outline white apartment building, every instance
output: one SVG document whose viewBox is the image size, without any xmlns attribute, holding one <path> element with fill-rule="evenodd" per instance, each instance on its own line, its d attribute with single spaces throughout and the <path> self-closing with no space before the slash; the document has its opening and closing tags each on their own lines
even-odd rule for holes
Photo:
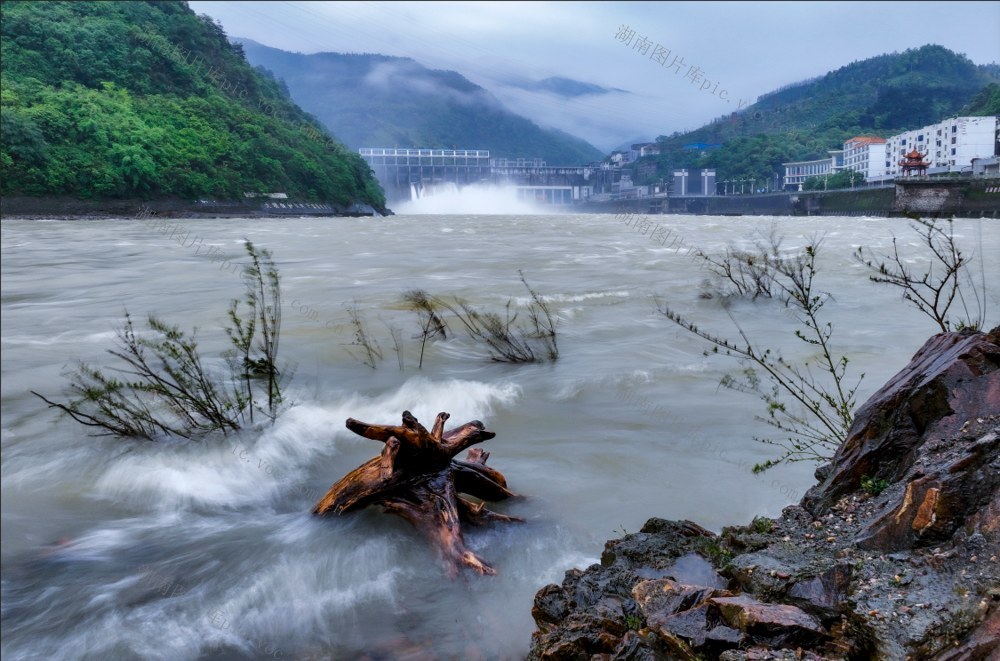
<svg viewBox="0 0 1000 661">
<path fill-rule="evenodd" d="M 831 175 L 841 170 L 844 165 L 844 150 L 828 150 L 829 157 L 815 160 L 783 163 L 785 171 L 783 183 L 785 190 L 801 190 L 806 179 L 817 176 Z"/>
<path fill-rule="evenodd" d="M 843 168 L 853 170 L 864 175 L 866 181 L 876 181 L 886 178 L 885 169 L 887 139 L 871 136 L 858 136 L 846 141 L 843 146 L 844 158 Z"/>
<path fill-rule="evenodd" d="M 885 144 L 884 177 L 891 178 L 902 175 L 899 162 L 915 148 L 930 164 L 927 174 L 954 172 L 971 172 L 973 159 L 990 157 L 996 155 L 997 131 L 1000 126 L 1000 116 L 981 117 L 958 117 L 947 119 L 939 123 L 890 137 Z"/>
</svg>

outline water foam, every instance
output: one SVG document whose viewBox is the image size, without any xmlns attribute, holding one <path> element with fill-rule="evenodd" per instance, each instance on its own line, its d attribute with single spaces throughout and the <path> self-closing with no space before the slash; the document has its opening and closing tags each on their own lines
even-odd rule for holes
<svg viewBox="0 0 1000 661">
<path fill-rule="evenodd" d="M 304 472 L 316 457 L 336 454 L 341 444 L 354 442 L 357 437 L 345 428 L 344 421 L 349 417 L 375 423 L 396 424 L 403 410 L 409 410 L 429 427 L 439 411 L 448 410 L 454 425 L 490 417 L 496 407 L 510 406 L 518 397 L 521 389 L 513 383 L 490 384 L 456 379 L 436 381 L 423 377 L 413 377 L 394 391 L 375 397 L 367 397 L 354 393 L 342 395 L 334 403 L 309 402 L 291 408 L 272 426 L 258 432 L 250 431 L 211 442 L 166 447 L 153 444 L 142 445 L 114 460 L 97 481 L 95 487 L 98 494 L 111 500 L 158 510 L 170 510 L 194 507 L 227 508 L 268 502 L 288 486 L 291 477 Z"/>
<path fill-rule="evenodd" d="M 419 198 L 396 205 L 395 211 L 400 214 L 427 215 L 540 215 L 553 213 L 553 209 L 540 206 L 518 199 L 516 189 L 512 186 L 477 185 L 462 188 L 448 187 L 434 191 Z"/>
</svg>

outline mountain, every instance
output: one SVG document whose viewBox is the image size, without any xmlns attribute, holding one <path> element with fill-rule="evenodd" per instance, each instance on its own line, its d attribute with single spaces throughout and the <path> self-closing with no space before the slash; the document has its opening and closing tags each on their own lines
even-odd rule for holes
<svg viewBox="0 0 1000 661">
<path fill-rule="evenodd" d="M 196 16 L 184 2 L 3 2 L 0 30 L 0 61 L 2 65 L 2 129 L 0 133 L 0 194 L 35 196 L 63 195 L 97 199 L 128 198 L 236 199 L 246 192 L 284 192 L 295 199 L 348 205 L 361 202 L 384 208 L 384 194 L 363 159 L 331 138 L 317 121 L 297 107 L 274 80 L 255 71 L 246 60 L 240 47 L 231 45 L 221 27 L 207 16 Z"/>
<path fill-rule="evenodd" d="M 489 92 L 455 72 L 429 69 L 411 59 L 371 54 L 320 53 L 307 55 L 271 48 L 247 39 L 233 39 L 242 46 L 250 63 L 269 71 L 286 84 L 292 98 L 352 148 L 371 147 L 489 149 L 492 156 L 512 158 L 541 158 L 554 165 L 582 164 L 601 159 L 604 153 L 584 141 L 560 131 L 544 129 L 525 118 L 510 112 Z"/>
<path fill-rule="evenodd" d="M 790 85 L 761 96 L 755 103 L 738 112 L 723 116 L 696 130 L 657 138 L 662 154 L 646 159 L 657 164 L 657 168 L 644 167 L 644 180 L 654 181 L 676 167 L 716 167 L 718 180 L 748 178 L 767 182 L 783 171 L 781 162 L 825 157 L 828 150 L 840 148 L 846 139 L 859 135 L 888 136 L 962 114 L 996 114 L 996 102 L 990 103 L 991 85 L 1000 82 L 1000 68 L 995 65 L 976 65 L 965 57 L 938 45 L 928 45 L 898 53 L 888 54 L 853 63 L 819 77 Z"/>
<path fill-rule="evenodd" d="M 567 99 L 590 95 L 599 95 L 614 92 L 626 92 L 617 88 L 607 88 L 594 84 L 561 77 L 550 77 L 537 81 L 514 79 L 508 80 L 507 85 L 530 91 L 544 92 Z"/>
</svg>

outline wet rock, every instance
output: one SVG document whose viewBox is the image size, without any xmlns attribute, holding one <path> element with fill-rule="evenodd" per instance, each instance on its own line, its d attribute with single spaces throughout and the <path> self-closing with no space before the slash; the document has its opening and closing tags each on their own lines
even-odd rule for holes
<svg viewBox="0 0 1000 661">
<path fill-rule="evenodd" d="M 591 659 L 594 655 L 613 652 L 619 645 L 621 639 L 600 628 L 598 619 L 585 614 L 573 613 L 562 623 L 557 634 L 547 633 L 537 636 L 538 646 L 543 648 L 537 656 L 529 654 L 529 657 L 547 661 L 566 661 L 580 659 Z"/>
<path fill-rule="evenodd" d="M 737 647 L 744 641 L 744 634 L 722 622 L 717 612 L 713 611 L 707 603 L 697 607 L 664 617 L 654 617 L 649 623 L 649 629 L 656 634 L 667 648 L 682 655 L 697 651 L 698 654 L 715 656 L 725 650 Z"/>
<path fill-rule="evenodd" d="M 865 548 L 894 551 L 939 543 L 948 539 L 969 518 L 975 517 L 980 526 L 995 527 L 996 509 L 995 503 L 1000 493 L 1000 434 L 989 433 L 977 440 L 952 447 L 950 443 L 935 454 L 939 462 L 935 467 L 920 468 L 907 482 L 899 497 L 890 499 L 884 506 L 881 515 L 864 529 L 857 539 L 859 545 Z M 996 386 L 1000 389 L 1000 372 L 993 372 L 998 377 Z"/>
<path fill-rule="evenodd" d="M 596 620 L 597 626 L 603 630 L 618 636 L 622 636 L 628 630 L 628 626 L 623 608 L 623 600 L 612 596 L 608 596 L 601 599 L 595 604 L 591 610 Z"/>
<path fill-rule="evenodd" d="M 690 521 L 671 521 L 655 518 L 647 521 L 638 533 L 607 542 L 601 560 L 601 565 L 605 567 L 618 566 L 632 569 L 645 568 L 661 569 L 671 565 L 674 559 L 698 548 L 700 540 L 715 537 L 713 533 Z"/>
<path fill-rule="evenodd" d="M 635 631 L 629 631 L 624 636 L 615 654 L 611 657 L 612 661 L 666 661 L 670 659 L 658 643 L 650 639 L 652 635 L 644 636 Z"/>
<path fill-rule="evenodd" d="M 745 595 L 733 597 L 719 597 L 710 599 L 709 604 L 718 608 L 724 621 L 731 627 L 747 633 L 758 643 L 764 643 L 776 647 L 793 647 L 827 637 L 827 632 L 816 619 L 796 606 L 761 602 Z"/>
<path fill-rule="evenodd" d="M 634 582 L 634 574 L 627 568 L 617 568 L 612 571 L 602 572 L 598 570 L 599 566 L 595 565 L 578 579 L 573 582 L 571 587 L 563 586 L 569 596 L 569 602 L 573 608 L 580 610 L 590 610 L 607 595 L 611 595 L 625 599 L 631 597 L 631 588 Z"/>
<path fill-rule="evenodd" d="M 640 530 L 641 533 L 664 535 L 671 537 L 682 538 L 713 537 L 716 534 L 693 522 L 686 520 L 679 521 L 669 520 L 655 517 L 648 519 Z"/>
<path fill-rule="evenodd" d="M 733 596 L 730 591 L 704 586 L 695 586 L 678 583 L 668 578 L 641 582 L 633 588 L 633 598 L 644 618 L 648 623 L 655 618 L 661 618 L 669 616 L 681 611 L 692 609 L 702 604 L 709 598 L 719 596 Z"/>
<path fill-rule="evenodd" d="M 737 586 L 744 591 L 750 592 L 765 599 L 780 599 L 788 589 L 792 577 L 804 569 L 808 562 L 798 549 L 790 549 L 784 552 L 772 550 L 743 554 L 733 559 L 730 570 Z"/>
<path fill-rule="evenodd" d="M 532 616 L 539 628 L 551 629 L 553 624 L 556 624 L 566 617 L 569 612 L 569 607 L 564 590 L 559 585 L 551 584 L 541 589 L 536 595 L 532 612 Z"/>
<path fill-rule="evenodd" d="M 685 610 L 683 612 L 666 615 L 662 614 L 654 615 L 648 623 L 647 627 L 670 644 L 676 639 L 683 641 L 685 647 L 690 648 L 698 647 L 704 644 L 709 630 L 712 626 L 708 622 L 708 604 L 703 604 L 697 607 Z"/>
<path fill-rule="evenodd" d="M 827 512 L 839 498 L 860 487 L 862 476 L 882 478 L 894 482 L 901 480 L 920 455 L 919 448 L 928 438 L 953 438 L 961 434 L 966 423 L 1000 411 L 1000 326 L 987 333 L 960 332 L 936 334 L 915 354 L 910 363 L 867 401 L 856 413 L 847 439 L 837 450 L 823 481 L 808 491 L 803 500 L 804 506 L 816 516 Z"/>
<path fill-rule="evenodd" d="M 535 658 L 545 661 L 578 661 L 589 660 L 590 656 L 587 652 L 585 647 L 579 645 L 577 640 L 568 637 L 564 638 L 556 638 L 554 636 L 550 645 L 544 645 L 544 651 L 538 656 L 529 656 L 529 658 Z M 543 639 L 550 637 L 543 637 Z"/>
<path fill-rule="evenodd" d="M 832 620 L 840 615 L 841 607 L 848 595 L 848 589 L 853 573 L 851 564 L 844 562 L 840 562 L 821 575 L 800 581 L 794 584 L 788 592 L 788 601 L 817 617 L 822 621 Z"/>
<path fill-rule="evenodd" d="M 936 661 L 966 661 L 970 660 L 983 661 L 1000 658 L 1000 609 L 995 608 L 987 619 L 962 642 L 951 648 L 944 651 L 937 657 Z"/>
</svg>

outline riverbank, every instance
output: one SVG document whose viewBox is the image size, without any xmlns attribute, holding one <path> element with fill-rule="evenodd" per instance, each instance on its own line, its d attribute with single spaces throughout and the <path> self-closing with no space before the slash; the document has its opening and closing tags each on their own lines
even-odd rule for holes
<svg viewBox="0 0 1000 661">
<path fill-rule="evenodd" d="M 165 218 L 232 218 L 317 216 L 322 217 L 364 217 L 394 215 L 388 208 L 377 209 L 365 203 L 346 206 L 329 203 L 304 202 L 285 199 L 257 199 L 224 201 L 212 200 L 192 201 L 177 199 L 142 200 L 138 199 L 82 200 L 70 197 L 0 197 L 0 216 L 15 218 L 103 219 L 160 217 Z"/>
<path fill-rule="evenodd" d="M 561 585 L 547 585 L 537 593 L 532 614 L 539 629 L 533 634 L 530 659 L 852 659 L 988 659 L 1000 649 L 1000 326 L 987 333 L 946 333 L 933 336 L 905 367 L 858 410 L 851 432 L 830 463 L 816 470 L 817 483 L 796 506 L 787 507 L 777 519 L 757 518 L 750 525 L 725 528 L 719 536 L 692 522 L 649 519 L 639 533 L 608 541 L 599 565 L 568 571 Z"/>
</svg>

